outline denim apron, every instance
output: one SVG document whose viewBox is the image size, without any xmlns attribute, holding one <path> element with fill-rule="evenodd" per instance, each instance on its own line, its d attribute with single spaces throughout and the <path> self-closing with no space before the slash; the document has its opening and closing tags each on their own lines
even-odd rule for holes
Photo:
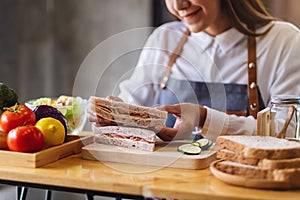
<svg viewBox="0 0 300 200">
<path fill-rule="evenodd" d="M 257 112 L 265 108 L 258 86 L 256 84 L 256 51 L 252 48 L 256 48 L 255 43 L 255 39 L 248 41 L 248 85 L 240 84 L 209 83 L 174 79 L 170 77 L 172 65 L 175 63 L 176 59 L 180 54 L 180 52 L 186 40 L 189 35 L 189 31 L 187 30 L 169 60 L 168 69 L 163 76 L 159 93 L 158 103 L 161 105 L 182 103 L 186 102 L 204 105 L 217 110 L 225 112 L 229 114 L 235 114 L 239 116 L 246 116 L 251 115 L 256 118 Z M 166 126 L 169 127 L 173 127 L 176 119 L 173 115 L 169 114 L 167 119 Z M 249 99 L 249 95 L 253 99 L 257 98 L 251 103 Z M 254 110 L 254 114 L 250 112 Z M 250 71 L 254 68 L 254 71 Z"/>
<path fill-rule="evenodd" d="M 159 104 L 161 105 L 182 103 L 185 102 L 200 104 L 217 110 L 226 112 L 228 114 L 235 114 L 241 116 L 249 116 L 247 85 L 237 84 L 210 83 L 199 82 L 179 80 L 170 78 L 167 87 L 164 89 L 160 90 L 159 97 Z M 169 113 L 166 124 L 167 127 L 173 127 L 175 121 L 175 117 Z M 259 91 L 259 110 L 264 109 L 264 104 L 261 96 Z"/>
</svg>

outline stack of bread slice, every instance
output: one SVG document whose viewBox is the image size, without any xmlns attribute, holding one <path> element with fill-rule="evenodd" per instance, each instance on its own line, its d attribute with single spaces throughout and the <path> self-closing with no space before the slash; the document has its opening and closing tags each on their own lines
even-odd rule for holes
<svg viewBox="0 0 300 200">
<path fill-rule="evenodd" d="M 216 163 L 215 167 L 219 170 L 225 173 L 245 177 L 251 179 L 256 179 L 274 181 L 295 183 L 295 186 L 300 184 L 300 142 L 283 139 L 267 136 L 221 136 L 217 138 L 216 145 L 220 147 L 217 153 L 217 158 L 221 159 L 221 161 Z"/>
</svg>

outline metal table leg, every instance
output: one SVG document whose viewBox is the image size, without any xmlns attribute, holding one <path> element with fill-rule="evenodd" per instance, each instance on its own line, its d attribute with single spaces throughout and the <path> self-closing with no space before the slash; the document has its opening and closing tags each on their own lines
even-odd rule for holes
<svg viewBox="0 0 300 200">
<path fill-rule="evenodd" d="M 21 200 L 26 200 L 26 197 L 28 189 L 27 187 L 18 187 L 18 199 Z"/>
<path fill-rule="evenodd" d="M 94 194 L 92 193 L 86 193 L 86 200 L 94 200 Z"/>
<path fill-rule="evenodd" d="M 51 200 L 52 192 L 51 190 L 46 190 L 45 193 L 45 200 Z"/>
</svg>

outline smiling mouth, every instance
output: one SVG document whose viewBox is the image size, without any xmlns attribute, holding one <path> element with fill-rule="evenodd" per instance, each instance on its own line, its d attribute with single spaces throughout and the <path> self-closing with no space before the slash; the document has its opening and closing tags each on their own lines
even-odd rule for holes
<svg viewBox="0 0 300 200">
<path fill-rule="evenodd" d="M 200 8 L 190 13 L 183 16 L 182 17 L 183 19 L 187 19 L 191 18 L 197 14 L 197 13 L 203 9 Z"/>
</svg>

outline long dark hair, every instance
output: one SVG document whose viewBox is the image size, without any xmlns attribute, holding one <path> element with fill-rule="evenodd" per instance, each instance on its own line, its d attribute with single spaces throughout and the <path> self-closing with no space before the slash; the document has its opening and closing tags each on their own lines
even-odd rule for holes
<svg viewBox="0 0 300 200">
<path fill-rule="evenodd" d="M 261 0 L 221 0 L 221 3 L 223 8 L 227 13 L 234 27 L 241 32 L 249 36 L 258 36 L 263 35 L 269 31 L 269 29 L 264 32 L 260 33 L 255 33 L 255 29 L 259 28 L 277 19 L 272 16 L 269 14 Z"/>
</svg>

